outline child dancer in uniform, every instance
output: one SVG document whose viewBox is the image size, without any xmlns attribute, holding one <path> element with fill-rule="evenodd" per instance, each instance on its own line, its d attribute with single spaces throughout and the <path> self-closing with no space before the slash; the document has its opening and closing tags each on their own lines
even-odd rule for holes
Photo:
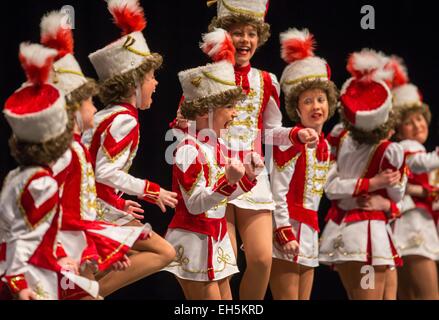
<svg viewBox="0 0 439 320">
<path fill-rule="evenodd" d="M 157 184 L 148 180 L 136 178 L 127 173 L 136 154 L 139 141 L 139 130 L 138 111 L 150 108 L 152 101 L 151 97 L 158 83 L 154 77 L 155 70 L 161 65 L 162 59 L 159 54 L 150 52 L 142 32 L 146 24 L 143 11 L 137 0 L 109 0 L 108 7 L 116 23 L 123 31 L 123 36 L 105 47 L 89 55 L 91 61 L 99 77 L 100 83 L 100 92 L 99 97 L 106 107 L 94 116 L 95 128 L 83 136 L 83 140 L 89 147 L 92 162 L 95 170 L 98 201 L 103 211 L 103 220 L 121 225 L 143 225 L 137 220 L 144 217 L 138 214 L 144 212 L 140 208 L 132 209 L 136 202 L 128 202 L 121 197 L 123 192 L 137 196 L 141 199 L 156 204 L 165 212 L 165 206 L 175 207 L 177 195 L 162 188 Z M 136 274 L 132 273 L 131 282 L 158 271 L 171 262 L 176 255 L 172 246 L 152 230 L 148 239 L 136 241 L 133 247 L 136 251 L 144 251 L 148 258 L 148 263 Z M 111 293 L 113 289 L 127 284 L 123 274 L 106 275 L 100 280 L 101 292 L 104 296 Z"/>
<path fill-rule="evenodd" d="M 235 105 L 243 96 L 241 88 L 236 86 L 233 67 L 235 49 L 227 32 L 220 28 L 211 33 L 203 36 L 205 41 L 202 47 L 218 62 L 204 66 L 180 72 L 179 77 L 185 97 L 180 110 L 184 117 L 194 121 L 188 132 L 177 147 L 175 158 L 173 187 L 180 197 L 174 217 L 165 238 L 173 244 L 177 252 L 177 259 L 165 269 L 175 274 L 187 299 L 232 299 L 228 277 L 238 271 L 235 257 L 227 231 L 227 225 L 225 215 L 227 201 L 251 190 L 256 184 L 257 168 L 261 169 L 265 166 L 257 153 L 250 153 L 251 163 L 244 166 L 240 160 L 227 158 L 227 150 L 220 137 L 222 131 L 228 128 L 236 115 Z"/>
<path fill-rule="evenodd" d="M 330 149 L 322 131 L 324 123 L 334 114 L 338 98 L 338 91 L 335 85 L 330 79 L 330 69 L 325 60 L 314 56 L 314 39 L 307 29 L 302 30 L 290 29 L 280 35 L 283 59 L 290 65 L 284 69 L 281 81 L 286 103 L 286 110 L 292 121 L 298 123 L 297 130 L 301 128 L 310 128 L 316 131 L 319 136 L 318 142 L 313 145 L 303 144 L 299 141 L 294 145 L 274 147 L 274 165 L 271 176 L 272 191 L 276 206 L 274 213 L 274 227 L 273 262 L 270 279 L 270 287 L 274 299 L 310 299 L 314 272 L 313 268 L 318 266 L 318 235 L 319 229 L 317 212 L 330 164 Z"/>
<path fill-rule="evenodd" d="M 359 198 L 375 194 L 391 200 L 395 203 L 401 200 L 406 186 L 404 155 L 400 146 L 387 140 L 394 123 L 392 110 L 392 97 L 389 89 L 383 80 L 388 74 L 382 71 L 387 60 L 375 52 L 366 49 L 350 56 L 347 69 L 354 76 L 344 84 L 340 98 L 344 125 L 348 132 L 340 142 L 338 148 L 337 163 L 331 168 L 325 190 L 329 200 L 336 200 L 322 235 L 319 258 L 322 263 L 335 265 L 350 299 L 383 299 L 386 273 L 387 268 L 400 264 L 401 260 L 396 249 L 387 223 L 388 217 L 398 211 L 395 205 L 369 210 L 359 205 Z M 362 281 L 362 277 L 374 271 L 374 286 L 367 286 L 368 281 Z"/>
<path fill-rule="evenodd" d="M 439 167 L 439 150 L 428 153 L 423 145 L 427 139 L 429 131 L 428 126 L 431 119 L 431 115 L 428 105 L 423 102 L 418 88 L 409 82 L 406 69 L 401 60 L 395 60 L 395 84 L 392 90 L 394 98 L 394 110 L 399 114 L 395 137 L 403 148 L 406 155 L 406 162 L 410 172 L 406 194 L 399 204 L 402 214 L 400 218 L 396 220 L 393 226 L 394 230 L 395 240 L 403 258 L 404 264 L 398 271 L 398 298 L 403 299 L 439 299 L 437 269 L 436 262 L 439 258 L 439 239 L 436 227 L 438 216 L 437 212 L 433 208 L 433 202 L 437 199 L 438 189 L 430 184 L 428 173 Z"/>
<path fill-rule="evenodd" d="M 217 2 L 217 16 L 213 18 L 209 28 L 209 32 L 217 28 L 222 28 L 229 32 L 236 50 L 235 57 L 235 85 L 242 86 L 246 98 L 236 106 L 237 114 L 224 138 L 226 144 L 231 154 L 238 155 L 243 162 L 247 153 L 254 151 L 262 155 L 262 143 L 273 145 L 285 145 L 293 141 L 291 128 L 282 128 L 282 115 L 279 108 L 279 84 L 274 74 L 251 67 L 250 61 L 256 50 L 268 40 L 270 26 L 264 20 L 268 7 L 268 0 L 221 0 L 217 1 L 209 1 L 209 4 Z M 229 233 L 235 253 L 237 253 L 236 234 L 236 225 L 242 240 L 246 261 L 246 268 L 240 286 L 240 299 L 264 299 L 269 280 L 272 258 L 272 211 L 274 207 L 267 170 L 264 170 L 259 177 L 256 187 L 249 192 L 229 202 L 226 213 Z M 313 135 L 312 140 L 318 140 L 317 135 Z M 185 125 L 180 116 L 176 118 Z"/>
<path fill-rule="evenodd" d="M 99 214 L 96 199 L 96 192 L 94 174 L 88 150 L 81 142 L 81 135 L 84 130 L 93 129 L 93 116 L 96 111 L 91 97 L 98 92 L 96 84 L 93 80 L 85 77 L 78 63 L 73 55 L 73 37 L 71 29 L 64 24 L 65 18 L 62 12 L 55 11 L 48 14 L 41 21 L 41 42 L 58 50 L 59 54 L 56 59 L 51 76 L 52 81 L 66 94 L 67 106 L 74 117 L 74 139 L 69 150 L 52 168 L 63 189 L 61 201 L 63 212 L 63 216 L 60 239 L 62 246 L 69 256 L 73 257 L 82 264 L 90 261 L 96 264 L 87 270 L 87 275 L 93 278 L 93 271 L 101 271 L 106 270 L 111 266 L 117 270 L 125 269 L 117 274 L 119 278 L 125 276 L 126 282 L 120 283 L 118 287 L 107 289 L 109 291 L 114 291 L 127 284 L 144 272 L 148 273 L 148 253 L 140 252 L 133 255 L 128 259 L 125 255 L 139 237 L 146 239 L 149 229 L 143 232 L 144 227 L 136 226 L 119 226 L 96 220 Z"/>
<path fill-rule="evenodd" d="M 64 94 L 55 87 L 47 82 L 52 63 L 57 51 L 37 44 L 21 43 L 20 48 L 20 60 L 27 77 L 27 82 L 11 96 L 7 100 L 4 107 L 4 114 L 13 131 L 10 143 L 12 154 L 20 166 L 7 175 L 0 197 L 0 235 L 2 252 L 0 266 L 1 280 L 6 282 L 11 292 L 17 299 L 24 300 L 48 299 L 53 300 L 62 298 L 63 287 L 72 281 L 78 289 L 95 298 L 98 296 L 98 283 L 78 276 L 78 263 L 68 256 L 58 256 L 56 248 L 62 212 L 59 206 L 59 187 L 50 167 L 69 147 L 72 136 L 71 128 L 65 108 Z"/>
</svg>

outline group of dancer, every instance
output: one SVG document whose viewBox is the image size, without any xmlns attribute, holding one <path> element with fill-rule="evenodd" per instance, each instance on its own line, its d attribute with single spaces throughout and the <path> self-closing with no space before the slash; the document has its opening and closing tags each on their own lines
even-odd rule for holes
<svg viewBox="0 0 439 320">
<path fill-rule="evenodd" d="M 50 12 L 42 18 L 40 43 L 21 43 L 18 57 L 28 80 L 5 101 L 4 114 L 13 132 L 9 142 L 11 153 L 20 166 L 6 176 L 0 197 L 0 290 L 2 299 L 102 299 L 121 288 L 161 270 L 172 272 L 187 299 L 232 299 L 230 280 L 239 271 L 236 256 L 244 253 L 246 263 L 239 289 L 239 299 L 263 299 L 269 286 L 274 299 L 310 299 L 315 269 L 320 263 L 331 266 L 338 273 L 350 299 L 439 299 L 437 264 L 439 257 L 438 217 L 439 151 L 427 153 L 425 147 L 431 115 L 417 87 L 410 83 L 403 60 L 367 48 L 348 56 L 347 69 L 351 75 L 339 91 L 331 79 L 331 68 L 324 59 L 315 55 L 315 39 L 309 31 L 292 28 L 280 34 L 281 57 L 287 63 L 279 82 L 274 74 L 251 67 L 251 58 L 270 36 L 270 25 L 265 22 L 268 0 L 221 0 L 208 2 L 217 6 L 217 14 L 202 37 L 201 50 L 209 56 L 213 63 L 178 72 L 182 96 L 172 128 L 179 142 L 174 152 L 172 192 L 161 188 L 159 184 L 132 176 L 128 172 L 141 139 L 138 112 L 151 108 L 153 94 L 158 84 L 154 76 L 162 63 L 162 57 L 149 49 L 142 32 L 147 23 L 138 0 L 108 0 L 107 5 L 115 23 L 122 31 L 123 36 L 88 56 L 98 76 L 98 82 L 85 76 L 74 56 L 73 33 L 61 11 Z M 168 207 L 176 210 L 164 238 L 154 232 L 149 224 L 144 222 L 141 200 L 156 205 L 165 213 Z M 332 201 L 324 230 L 319 237 L 318 209 L 323 192 Z M 341 120 L 325 139 L 322 129 L 325 123 L 338 110 Z M 364 266 L 372 266 L 374 284 L 364 288 Z M 296 126 L 287 128 L 282 125 L 281 94 L 286 112 Z M 105 107 L 97 112 L 92 102 L 96 95 Z M 139 198 L 139 202 L 124 199 L 123 193 Z M 238 232 L 243 245 L 238 248 Z"/>
</svg>

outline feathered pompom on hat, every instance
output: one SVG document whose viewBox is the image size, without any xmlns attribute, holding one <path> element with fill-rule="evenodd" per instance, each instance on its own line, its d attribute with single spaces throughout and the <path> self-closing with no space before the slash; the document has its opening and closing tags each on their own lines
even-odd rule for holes
<svg viewBox="0 0 439 320">
<path fill-rule="evenodd" d="M 142 31 L 146 26 L 146 21 L 143 9 L 140 5 L 138 0 L 108 0 L 108 8 L 114 19 L 115 24 L 122 30 L 122 35 L 126 35 L 133 32 L 138 31 Z"/>
<path fill-rule="evenodd" d="M 394 71 L 393 72 L 393 76 L 392 81 L 389 81 L 390 85 L 391 88 L 395 88 L 408 83 L 409 79 L 407 69 L 402 59 L 396 55 L 392 55 L 389 60 L 386 66 L 385 65 L 385 69 Z"/>
<path fill-rule="evenodd" d="M 281 50 L 281 56 L 284 61 L 288 63 L 314 56 L 314 52 L 315 44 L 314 37 L 307 29 L 299 30 L 295 28 L 286 31 L 280 34 Z"/>
<path fill-rule="evenodd" d="M 371 49 L 364 49 L 359 52 L 355 52 L 350 55 L 348 59 L 347 68 L 348 72 L 355 78 L 360 81 L 370 82 L 371 81 L 385 81 L 391 79 L 393 75 L 393 70 L 385 69 L 385 67 L 390 59 L 383 54 L 383 53 L 375 51 Z"/>
<path fill-rule="evenodd" d="M 200 47 L 204 53 L 205 53 L 215 62 L 226 60 L 227 61 L 234 65 L 235 63 L 235 54 L 236 50 L 234 46 L 231 38 L 229 34 L 226 30 L 219 28 L 215 28 L 214 31 L 204 34 L 203 33 L 202 40 L 204 40 L 200 43 Z"/>
<path fill-rule="evenodd" d="M 28 81 L 29 82 L 35 85 L 39 85 L 43 84 L 47 82 L 54 58 L 58 53 L 55 49 L 47 48 L 39 44 L 25 43 L 20 43 L 19 54 L 19 59 L 24 70 Z"/>
<path fill-rule="evenodd" d="M 66 15 L 60 11 L 52 11 L 45 15 L 42 19 L 40 25 L 41 34 L 40 36 L 42 44 L 46 46 L 57 50 L 58 52 L 56 59 L 57 60 L 63 57 L 67 54 L 73 54 L 74 45 L 72 31 L 70 27 L 66 22 Z"/>
</svg>

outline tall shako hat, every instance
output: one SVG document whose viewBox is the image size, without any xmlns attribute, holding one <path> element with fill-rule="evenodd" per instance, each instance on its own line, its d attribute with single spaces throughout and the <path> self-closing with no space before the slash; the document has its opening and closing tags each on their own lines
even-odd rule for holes
<svg viewBox="0 0 439 320">
<path fill-rule="evenodd" d="M 40 40 L 43 45 L 57 50 L 58 54 L 55 59 L 52 71 L 50 74 L 50 81 L 63 90 L 67 98 L 69 98 L 73 92 L 81 89 L 84 90 L 88 87 L 96 85 L 94 81 L 85 77 L 81 69 L 79 64 L 73 55 L 74 45 L 72 30 L 70 25 L 66 24 L 66 17 L 64 13 L 60 11 L 53 11 L 46 14 L 42 19 L 40 24 L 41 36 Z"/>
<path fill-rule="evenodd" d="M 410 82 L 406 66 L 401 58 L 396 56 L 391 56 L 389 62 L 386 67 L 388 69 L 393 70 L 394 74 L 390 82 L 392 90 L 393 98 L 393 106 L 396 111 L 402 111 L 405 109 L 424 106 L 428 108 L 423 102 L 422 95 L 418 87 L 411 83 Z"/>
<path fill-rule="evenodd" d="M 392 78 L 393 72 L 384 68 L 389 60 L 383 54 L 370 49 L 364 49 L 359 52 L 352 53 L 348 60 L 347 69 L 352 77 L 345 82 L 341 91 L 340 101 L 345 118 L 355 127 L 363 131 L 369 132 L 377 128 L 387 122 L 389 118 L 389 114 L 392 107 L 392 95 L 388 86 L 384 81 Z"/>
<path fill-rule="evenodd" d="M 65 132 L 68 121 L 65 105 L 65 100 L 64 95 L 58 88 L 47 82 L 54 59 L 58 53 L 56 50 L 44 47 L 38 44 L 21 43 L 19 50 L 19 57 L 22 67 L 26 73 L 27 81 L 23 86 L 13 93 L 6 101 L 3 112 L 17 139 L 24 142 L 37 143 L 43 143 L 58 137 Z"/>
<path fill-rule="evenodd" d="M 281 56 L 283 60 L 289 64 L 284 70 L 280 82 L 283 90 L 286 95 L 295 87 L 303 82 L 315 80 L 330 81 L 331 74 L 329 66 L 325 60 L 314 55 L 314 49 L 315 43 L 313 35 L 306 29 L 300 30 L 293 28 L 295 29 L 290 29 L 280 34 L 281 50 Z"/>
<path fill-rule="evenodd" d="M 115 23 L 122 31 L 122 37 L 103 48 L 89 55 L 89 58 L 95 69 L 101 82 L 110 79 L 115 76 L 122 75 L 143 65 L 143 64 L 160 65 L 162 60 L 159 54 L 151 52 L 142 33 L 146 26 L 146 22 L 143 10 L 138 0 L 108 0 L 108 9 L 112 15 Z"/>
<path fill-rule="evenodd" d="M 281 87 L 285 97 L 285 107 L 288 115 L 292 121 L 296 122 L 301 119 L 297 111 L 299 97 L 307 89 L 320 89 L 327 93 L 329 112 L 328 116 L 331 117 L 335 111 L 338 99 L 338 91 L 336 85 L 330 80 L 331 76 L 331 71 L 329 65 L 324 59 L 314 55 L 314 49 L 315 45 L 314 36 L 306 29 L 300 30 L 293 28 L 286 31 L 280 34 L 281 50 L 281 58 L 289 64 L 284 70 L 280 81 Z"/>
<path fill-rule="evenodd" d="M 228 33 L 222 29 L 215 29 L 214 31 L 203 35 L 203 42 L 199 45 L 203 51 L 210 56 L 214 62 L 203 66 L 179 72 L 178 76 L 183 90 L 183 94 L 185 98 L 181 108 L 183 116 L 193 120 L 194 115 L 204 113 L 208 110 L 217 107 L 226 106 L 217 103 L 231 103 L 242 95 L 242 89 L 235 84 L 234 62 L 235 49 Z"/>
<path fill-rule="evenodd" d="M 217 17 L 220 18 L 226 17 L 232 15 L 242 15 L 250 17 L 258 21 L 264 21 L 269 5 L 269 0 L 210 0 L 206 3 L 210 6 L 216 3 L 217 5 Z"/>
</svg>

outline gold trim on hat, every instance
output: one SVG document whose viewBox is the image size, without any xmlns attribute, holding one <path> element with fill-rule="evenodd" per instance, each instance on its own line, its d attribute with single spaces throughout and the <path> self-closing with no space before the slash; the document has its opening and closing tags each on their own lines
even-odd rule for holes
<svg viewBox="0 0 439 320">
<path fill-rule="evenodd" d="M 235 82 L 233 82 L 221 79 L 215 76 L 211 73 L 204 71 L 202 71 L 202 74 L 206 77 L 216 82 L 226 85 L 232 86 L 236 86 Z"/>
<path fill-rule="evenodd" d="M 242 14 L 254 16 L 258 18 L 264 18 L 265 16 L 265 11 L 261 13 L 262 12 L 258 12 L 247 10 L 234 7 L 229 4 L 228 4 L 223 0 L 211 0 L 207 1 L 207 6 L 209 6 L 209 7 L 216 3 L 221 2 L 224 6 L 227 9 L 232 12 Z"/>
<path fill-rule="evenodd" d="M 310 75 L 304 76 L 294 80 L 284 81 L 283 83 L 287 85 L 294 85 L 300 82 L 307 80 L 315 79 L 320 78 L 324 78 L 328 79 L 327 74 L 318 74 L 316 75 Z"/>
<path fill-rule="evenodd" d="M 57 68 L 53 67 L 54 75 L 53 83 L 56 84 L 59 82 L 58 75 L 59 74 L 72 74 L 85 78 L 85 75 L 80 71 L 65 69 L 61 68 Z"/>
<path fill-rule="evenodd" d="M 136 39 L 128 35 L 126 40 L 122 47 L 129 51 L 133 53 L 144 57 L 152 55 L 151 54 L 150 52 L 144 52 L 137 50 L 133 48 L 132 47 L 136 41 Z"/>
</svg>

